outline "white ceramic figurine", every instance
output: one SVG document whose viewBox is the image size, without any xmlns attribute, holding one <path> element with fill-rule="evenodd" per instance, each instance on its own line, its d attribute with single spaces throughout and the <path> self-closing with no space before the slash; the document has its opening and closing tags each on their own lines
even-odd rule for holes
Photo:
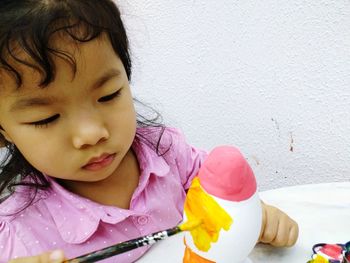
<svg viewBox="0 0 350 263">
<path fill-rule="evenodd" d="M 149 263 L 167 262 L 200 263 L 210 262 L 225 263 L 249 263 L 248 255 L 254 247 L 260 234 L 262 215 L 262 210 L 254 174 L 246 160 L 236 148 L 228 146 L 221 146 L 212 150 L 202 165 L 197 176 L 193 181 L 186 198 L 184 220 L 203 219 L 202 228 L 190 233 L 176 235 L 153 246 L 149 252 L 137 262 Z M 199 244 L 199 249 L 195 243 Z"/>
<path fill-rule="evenodd" d="M 243 156 L 236 148 L 228 146 L 222 146 L 214 149 L 209 155 L 203 164 L 198 174 L 198 183 L 194 181 L 188 193 L 186 201 L 185 209 L 188 219 L 188 202 L 192 202 L 192 207 L 196 201 L 198 206 L 207 206 L 207 203 L 202 203 L 194 198 L 190 198 L 192 187 L 196 188 L 201 187 L 205 194 L 209 194 L 216 202 L 222 210 L 221 212 L 226 212 L 233 221 L 227 227 L 227 231 L 222 228 L 216 237 L 217 241 L 210 244 L 210 248 L 205 251 L 201 251 L 200 247 L 196 246 L 194 240 L 202 237 L 194 237 L 189 233 L 184 234 L 187 246 L 187 253 L 188 259 L 185 257 L 183 262 L 203 262 L 234 263 L 242 263 L 250 262 L 247 257 L 254 247 L 259 237 L 261 227 L 262 211 L 260 200 L 258 196 L 255 177 L 251 168 Z M 210 207 L 206 207 L 201 213 L 210 212 L 201 216 L 217 220 L 219 224 L 224 220 L 220 218 L 218 210 L 213 212 Z M 216 224 L 215 221 L 207 224 Z M 199 199 L 204 200 L 203 196 Z"/>
</svg>

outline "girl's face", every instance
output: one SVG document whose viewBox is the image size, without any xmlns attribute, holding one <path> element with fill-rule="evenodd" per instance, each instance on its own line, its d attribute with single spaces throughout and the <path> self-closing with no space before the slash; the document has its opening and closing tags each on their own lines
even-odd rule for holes
<svg viewBox="0 0 350 263">
<path fill-rule="evenodd" d="M 136 119 L 133 101 L 126 73 L 121 61 L 115 53 L 110 43 L 106 37 L 102 36 L 97 39 L 77 45 L 64 41 L 57 47 L 71 53 L 76 61 L 77 71 L 73 75 L 72 66 L 61 58 L 54 58 L 56 68 L 54 81 L 45 88 L 38 87 L 42 76 L 36 71 L 26 66 L 18 66 L 23 77 L 23 85 L 18 90 L 13 77 L 5 72 L 0 72 L 0 118 L 1 132 L 6 139 L 15 144 L 23 155 L 36 169 L 53 177 L 64 179 L 89 182 L 103 180 L 115 172 L 123 159 L 129 151 L 136 132 Z"/>
</svg>

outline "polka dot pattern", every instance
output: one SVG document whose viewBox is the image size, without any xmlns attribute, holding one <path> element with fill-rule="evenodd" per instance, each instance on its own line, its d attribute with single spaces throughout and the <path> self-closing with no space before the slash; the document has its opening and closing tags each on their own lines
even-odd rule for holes
<svg viewBox="0 0 350 263">
<path fill-rule="evenodd" d="M 68 258 L 81 255 L 97 249 L 172 227 L 181 222 L 183 205 L 186 195 L 185 191 L 191 180 L 196 174 L 202 161 L 207 156 L 205 152 L 195 149 L 188 145 L 180 133 L 172 129 L 167 129 L 162 140 L 163 145 L 172 145 L 169 151 L 164 156 L 159 156 L 149 147 L 141 143 L 136 143 L 132 146 L 138 158 L 141 173 L 138 187 L 135 190 L 128 210 L 116 207 L 102 205 L 68 191 L 51 178 L 46 176 L 52 186 L 50 192 L 45 194 L 45 198 L 40 199 L 15 217 L 0 217 L 0 262 L 7 262 L 12 258 L 39 254 L 43 252 L 60 248 L 64 250 Z M 103 261 L 107 263 L 118 262 L 123 263 L 134 262 L 147 251 L 150 247 L 143 247 Z M 0 212 L 13 210 L 18 202 L 16 198 L 10 198 L 0 206 Z"/>
</svg>

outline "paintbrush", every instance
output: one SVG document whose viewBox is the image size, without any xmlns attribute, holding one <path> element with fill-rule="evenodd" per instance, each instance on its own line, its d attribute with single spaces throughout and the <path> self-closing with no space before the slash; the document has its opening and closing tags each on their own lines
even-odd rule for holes
<svg viewBox="0 0 350 263">
<path fill-rule="evenodd" d="M 119 243 L 87 254 L 71 259 L 64 261 L 64 263 L 89 263 L 96 262 L 103 259 L 124 253 L 125 252 L 144 246 L 153 244 L 157 242 L 184 231 L 190 231 L 202 224 L 202 220 L 193 220 L 195 221 L 188 222 L 166 230 L 157 232 L 138 238 Z"/>
</svg>

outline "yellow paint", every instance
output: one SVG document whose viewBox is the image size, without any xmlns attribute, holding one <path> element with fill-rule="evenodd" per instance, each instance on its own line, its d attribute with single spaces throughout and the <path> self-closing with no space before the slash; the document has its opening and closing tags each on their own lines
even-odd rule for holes
<svg viewBox="0 0 350 263">
<path fill-rule="evenodd" d="M 310 263 L 329 263 L 329 260 L 319 255 L 316 255 L 316 257 L 309 261 L 307 262 Z"/>
<path fill-rule="evenodd" d="M 200 219 L 195 219 L 197 220 L 188 221 L 180 225 L 179 228 L 183 231 L 191 231 L 196 228 L 202 224 L 202 220 Z"/>
<path fill-rule="evenodd" d="M 193 221 L 198 222 L 199 219 L 202 223 L 202 224 L 190 231 L 193 239 L 194 243 L 198 249 L 205 252 L 209 250 L 212 243 L 217 241 L 221 230 L 229 230 L 233 222 L 233 220 L 229 214 L 215 201 L 215 199 L 205 192 L 202 188 L 199 181 L 197 176 L 193 181 L 187 195 L 184 208 L 188 221 L 191 222 Z"/>
</svg>

